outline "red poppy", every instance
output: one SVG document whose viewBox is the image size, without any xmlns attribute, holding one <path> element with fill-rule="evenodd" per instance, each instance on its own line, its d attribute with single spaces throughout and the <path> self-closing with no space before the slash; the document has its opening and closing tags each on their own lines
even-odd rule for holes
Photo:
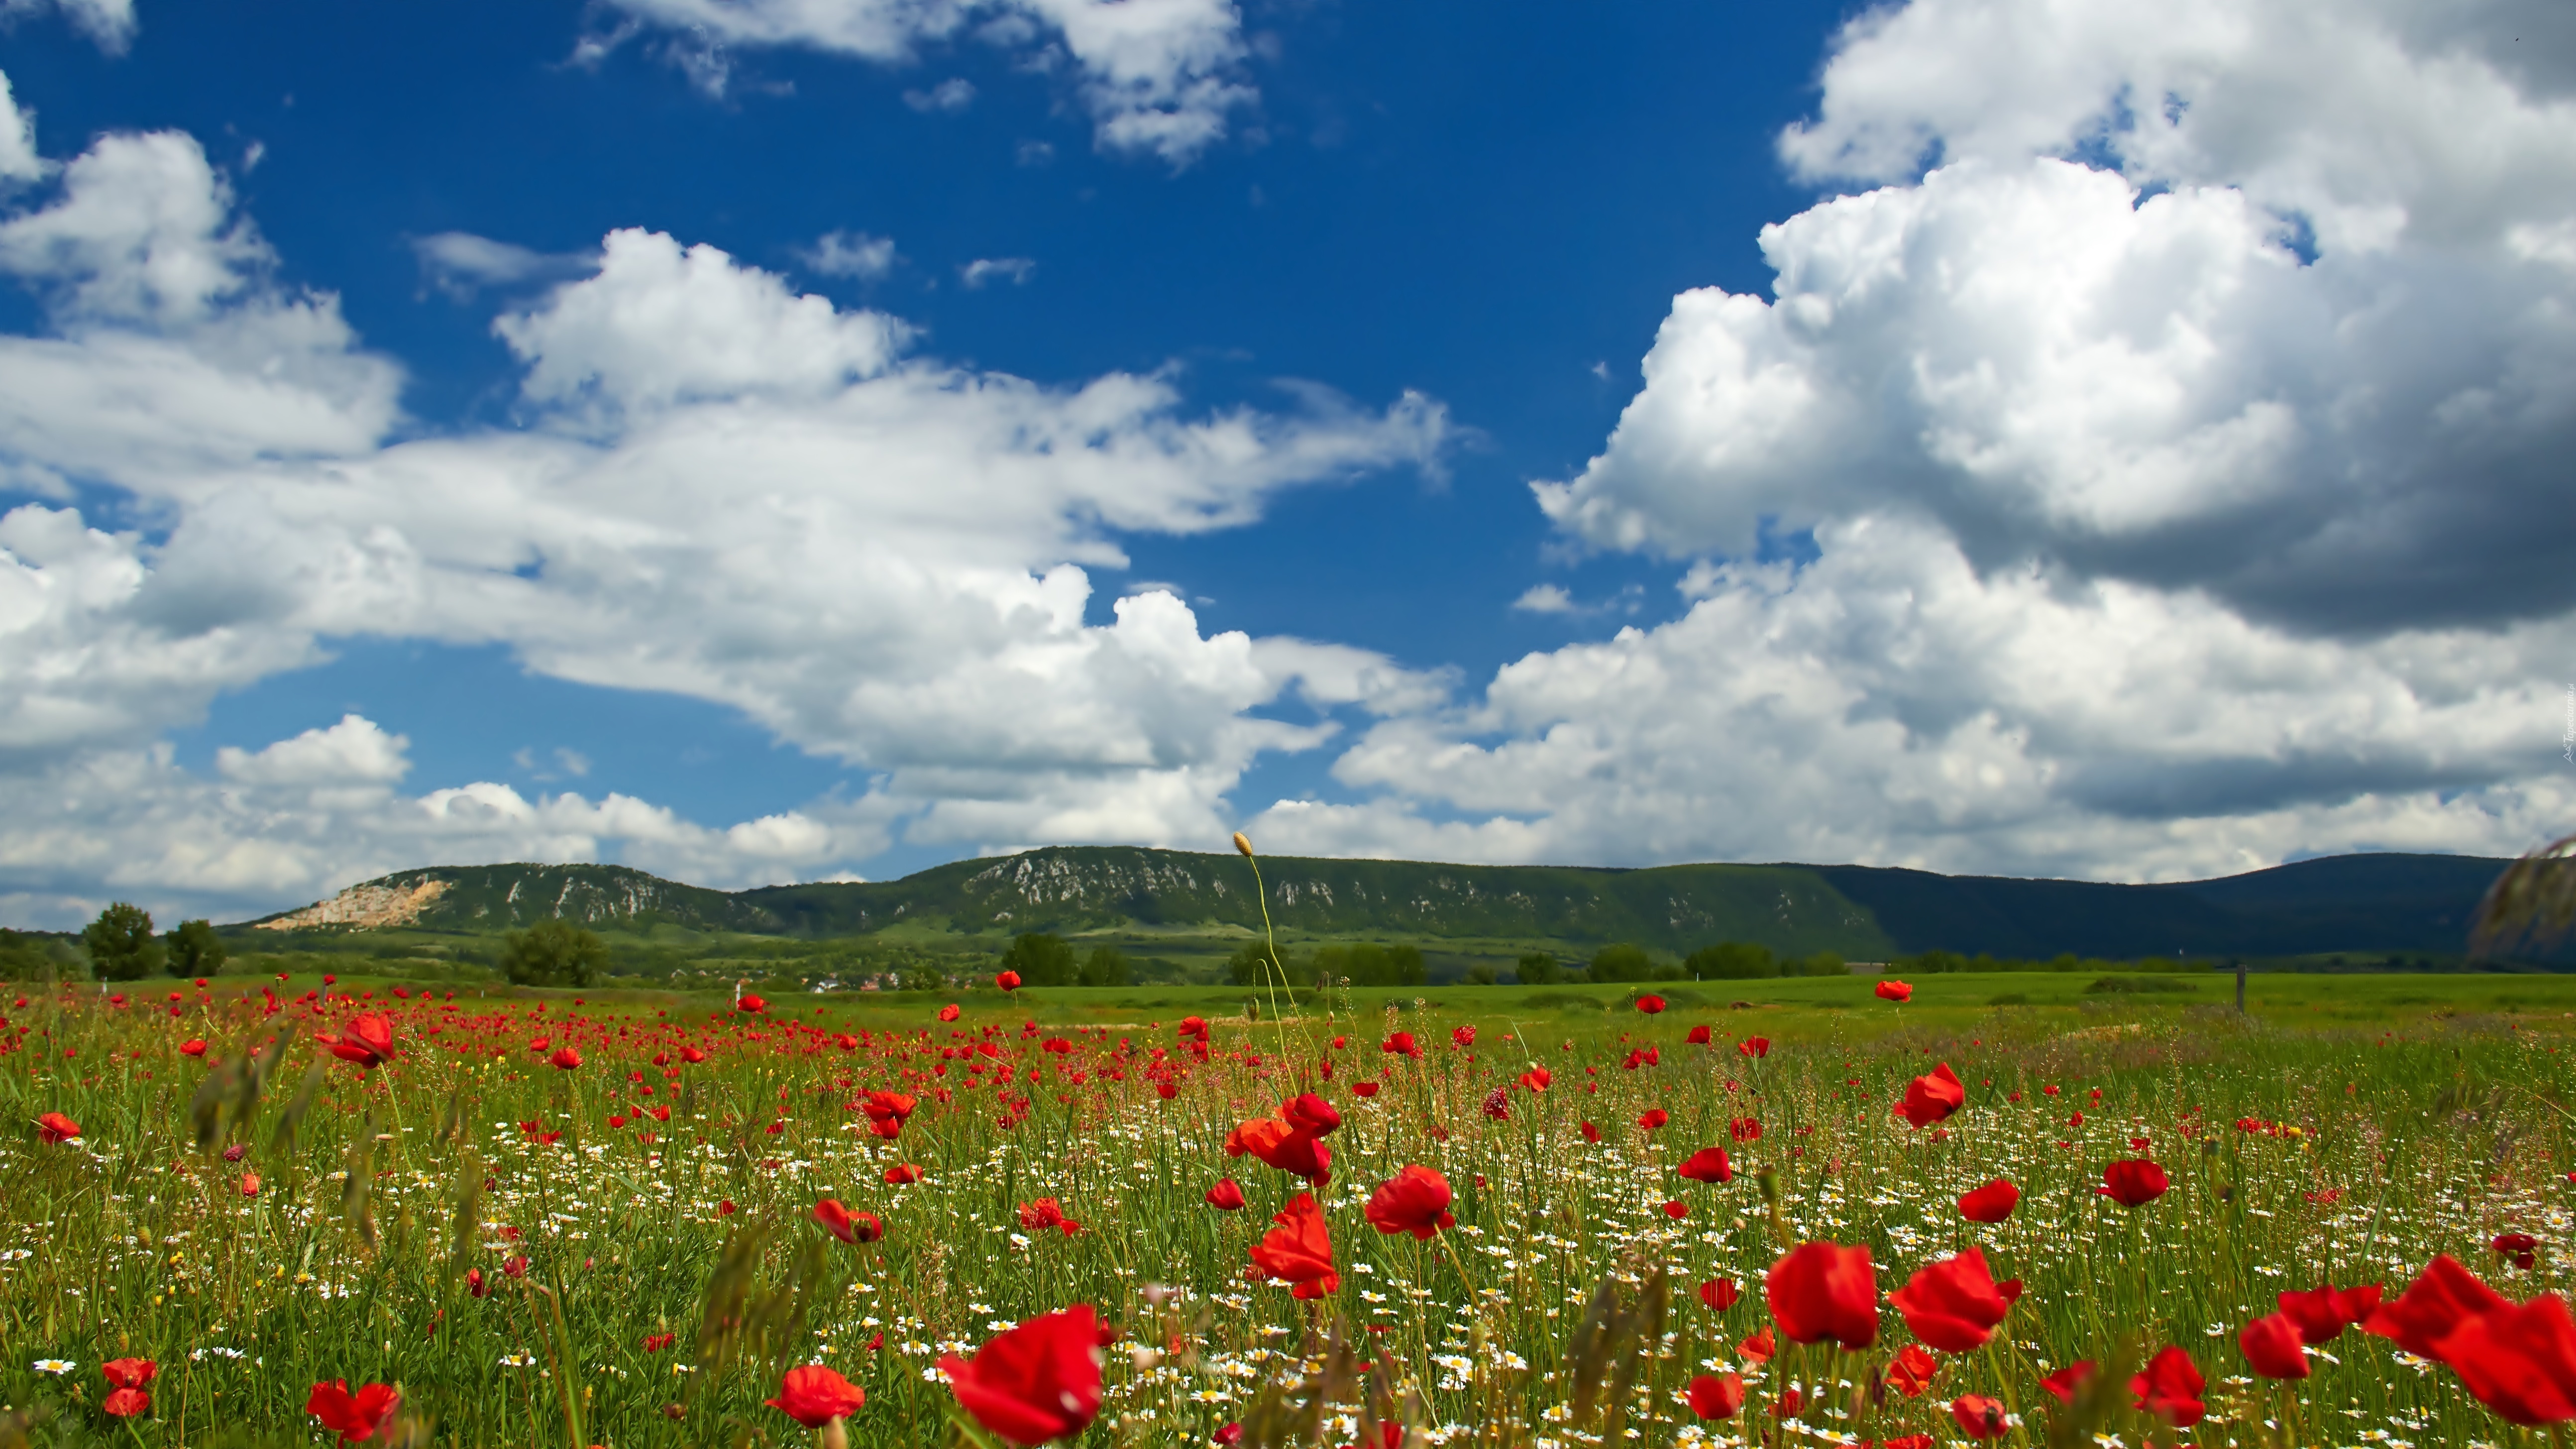
<svg viewBox="0 0 2576 1449">
<path fill-rule="evenodd" d="M 676 1340 L 676 1335 L 671 1333 L 644 1335 L 641 1340 L 641 1349 L 648 1353 L 660 1352 L 671 1348 Z"/>
<path fill-rule="evenodd" d="M 102 1371 L 111 1389 L 102 1403 L 102 1410 L 111 1417 L 130 1418 L 148 1412 L 151 1398 L 145 1388 L 157 1372 L 157 1364 L 147 1359 L 126 1358 L 103 1363 Z"/>
<path fill-rule="evenodd" d="M 1251 1260 L 1268 1278 L 1293 1285 L 1292 1296 L 1301 1299 L 1315 1299 L 1338 1290 L 1339 1276 L 1334 1267 L 1325 1221 L 1312 1193 L 1299 1193 L 1273 1220 L 1277 1225 L 1250 1249 Z"/>
<path fill-rule="evenodd" d="M 258 1196 L 261 1186 L 261 1180 L 255 1172 L 246 1171 L 239 1177 L 238 1188 L 240 1195 L 246 1198 Z"/>
<path fill-rule="evenodd" d="M 1649 994 L 1639 997 L 1635 1004 L 1637 1010 L 1644 1014 L 1652 1015 L 1662 1013 L 1666 1008 L 1666 1001 L 1658 995 Z"/>
<path fill-rule="evenodd" d="M 1759 1140 L 1763 1134 L 1763 1126 L 1757 1118 L 1750 1117 L 1730 1118 L 1729 1125 L 1730 1138 L 1739 1144 Z"/>
<path fill-rule="evenodd" d="M 1898 1003 L 1904 1003 L 1910 1000 L 1910 996 L 1913 988 L 1907 983 L 1895 980 L 1887 980 L 1877 983 L 1874 989 L 1876 997 Z"/>
<path fill-rule="evenodd" d="M 1776 1343 L 1770 1328 L 1766 1326 L 1744 1339 L 1736 1346 L 1739 1354 L 1748 1361 L 1758 1366 L 1767 1364 L 1776 1353 Z"/>
<path fill-rule="evenodd" d="M 1364 1098 L 1373 1097 L 1379 1089 L 1379 1084 L 1372 1080 L 1362 1080 L 1352 1084 L 1351 1089 L 1355 1095 Z"/>
<path fill-rule="evenodd" d="M 82 1136 L 82 1128 L 72 1119 L 58 1111 L 44 1113 L 37 1121 L 40 1139 L 47 1144 L 60 1144 Z"/>
<path fill-rule="evenodd" d="M 851 1211 L 836 1199 L 826 1198 L 819 1201 L 812 1210 L 812 1217 L 843 1242 L 858 1245 L 873 1243 L 883 1238 L 883 1226 L 873 1213 Z"/>
<path fill-rule="evenodd" d="M 1731 1181 L 1734 1174 L 1728 1155 L 1722 1148 L 1712 1147 L 1698 1150 L 1676 1167 L 1677 1175 L 1688 1180 L 1712 1183 L 1723 1183 Z"/>
<path fill-rule="evenodd" d="M 1064 1214 L 1057 1199 L 1050 1197 L 1043 1197 L 1018 1208 L 1018 1216 L 1022 1228 L 1031 1231 L 1055 1230 L 1066 1236 L 1073 1236 L 1081 1232 L 1081 1225 Z"/>
<path fill-rule="evenodd" d="M 1517 1083 L 1532 1093 L 1542 1092 L 1548 1089 L 1552 1083 L 1552 1073 L 1544 1066 L 1534 1066 L 1517 1078 Z"/>
<path fill-rule="evenodd" d="M 466 1282 L 470 1297 L 477 1299 L 487 1296 L 490 1290 L 480 1269 L 468 1269 L 466 1276 Z"/>
<path fill-rule="evenodd" d="M 2098 1365 L 2094 1361 L 2085 1360 L 2072 1363 L 2047 1376 L 2040 1386 L 2065 1404 L 2071 1406 L 2082 1385 L 2098 1371 Z"/>
<path fill-rule="evenodd" d="M 1939 1362 L 1919 1344 L 1908 1344 L 1895 1355 L 1888 1366 L 1887 1382 L 1906 1398 L 1918 1397 L 1926 1391 L 1939 1366 Z"/>
<path fill-rule="evenodd" d="M 2302 1343 L 2312 1346 L 2325 1344 L 2337 1339 L 2348 1325 L 2366 1318 L 2377 1305 L 2380 1289 L 2374 1285 L 2338 1291 L 2329 1285 L 2305 1292 L 2285 1291 L 2276 1296 L 2280 1312 L 2297 1330 Z"/>
<path fill-rule="evenodd" d="M 2188 1355 L 2177 1346 L 2166 1346 L 2150 1361 L 2145 1370 L 2132 1378 L 2130 1389 L 2135 1398 L 2134 1407 L 2160 1416 L 2175 1428 L 2188 1428 L 2200 1421 L 2207 1409 L 2202 1397 L 2206 1381 Z"/>
<path fill-rule="evenodd" d="M 1312 1137 L 1322 1137 L 1337 1129 L 1343 1123 L 1340 1114 L 1322 1097 L 1313 1093 L 1304 1093 L 1282 1104 L 1282 1116 L 1291 1127 Z"/>
<path fill-rule="evenodd" d="M 359 1443 L 376 1437 L 400 1403 L 400 1393 L 389 1385 L 371 1382 L 352 1395 L 343 1379 L 314 1384 L 305 1407 L 306 1414 L 320 1420 L 324 1429 L 338 1433 L 344 1443 Z"/>
<path fill-rule="evenodd" d="M 1917 1338 L 1937 1350 L 1965 1354 L 1984 1345 L 2022 1292 L 2019 1280 L 1995 1283 L 1980 1249 L 1972 1248 L 1956 1256 L 1924 1266 L 1888 1298 Z"/>
<path fill-rule="evenodd" d="M 1740 1286 L 1731 1279 L 1710 1279 L 1700 1283 L 1697 1290 L 1699 1298 L 1712 1311 L 1724 1312 L 1741 1298 Z"/>
<path fill-rule="evenodd" d="M 903 1163 L 887 1169 L 883 1179 L 890 1185 L 908 1185 L 921 1181 L 924 1175 L 923 1171 L 918 1165 Z"/>
<path fill-rule="evenodd" d="M 182 1043 L 178 1049 L 182 1054 L 192 1057 L 203 1057 L 208 1049 L 207 1043 L 201 1039 L 190 1039 Z"/>
<path fill-rule="evenodd" d="M 1961 1431 L 1973 1439 L 2001 1438 L 2007 1431 L 2004 1406 L 1995 1398 L 1963 1394 L 1950 1405 L 1951 1415 Z"/>
<path fill-rule="evenodd" d="M 1738 1053 L 1748 1057 L 1759 1058 L 1766 1057 L 1771 1045 L 1769 1039 L 1757 1036 L 1744 1039 L 1737 1044 Z"/>
<path fill-rule="evenodd" d="M 2311 1371 L 2299 1326 L 2284 1313 L 2277 1313 L 2252 1320 L 2239 1333 L 2240 1348 L 2255 1373 L 2265 1378 L 2282 1380 L 2307 1378 Z"/>
<path fill-rule="evenodd" d="M 1637 1119 L 1637 1124 L 1640 1129 L 1650 1132 L 1660 1129 L 1669 1122 L 1669 1114 L 1662 1108 L 1650 1108 Z"/>
<path fill-rule="evenodd" d="M 809 1429 L 819 1429 L 860 1409 L 865 1403 L 864 1389 L 852 1384 L 828 1366 L 811 1364 L 788 1370 L 783 1377 L 780 1394 L 765 1401 Z"/>
<path fill-rule="evenodd" d="M 998 988 L 1006 993 L 1014 991 L 1022 984 L 1022 979 L 1017 972 L 1006 970 L 996 976 L 995 983 Z"/>
<path fill-rule="evenodd" d="M 1662 1211 L 1669 1217 L 1677 1221 L 1685 1219 L 1689 1211 L 1688 1204 L 1678 1200 L 1669 1200 L 1662 1204 Z"/>
<path fill-rule="evenodd" d="M 1318 1184 L 1329 1180 L 1331 1150 L 1313 1136 L 1276 1119 L 1264 1118 L 1243 1122 L 1229 1137 L 1226 1147 L 1231 1155 L 1249 1153 L 1266 1164 Z"/>
<path fill-rule="evenodd" d="M 1709 1026 L 1705 1023 L 1693 1026 L 1686 1037 L 1686 1043 L 1704 1045 L 1710 1043 L 1712 1034 Z"/>
<path fill-rule="evenodd" d="M 1910 1124 L 1918 1129 L 1944 1121 L 1963 1107 L 1965 1102 L 1965 1087 L 1945 1061 L 1938 1065 L 1933 1073 L 1911 1079 L 1903 1098 L 1901 1112 Z"/>
<path fill-rule="evenodd" d="M 1453 1044 L 1460 1048 L 1473 1047 L 1478 1029 L 1472 1025 L 1460 1025 L 1452 1030 Z"/>
<path fill-rule="evenodd" d="M 1222 1179 L 1205 1194 L 1205 1201 L 1210 1205 L 1224 1211 L 1235 1211 L 1245 1207 L 1246 1200 L 1238 1184 L 1229 1177 Z"/>
<path fill-rule="evenodd" d="M 351 1020 L 336 1039 L 326 1035 L 320 1038 L 334 1055 L 365 1068 L 373 1068 L 392 1056 L 392 1033 L 390 1019 L 379 1015 L 364 1015 Z"/>
<path fill-rule="evenodd" d="M 1363 1210 L 1367 1220 L 1383 1234 L 1411 1233 L 1419 1241 L 1427 1241 L 1438 1231 L 1453 1227 L 1456 1221 L 1450 1209 L 1452 1189 L 1442 1173 L 1418 1164 L 1408 1164 L 1394 1177 L 1377 1186 Z"/>
<path fill-rule="evenodd" d="M 2017 1205 L 2020 1194 L 2018 1188 L 2009 1181 L 1999 1178 L 1958 1198 L 1958 1208 L 1967 1220 L 1980 1223 L 1997 1223 L 2009 1218 Z"/>
<path fill-rule="evenodd" d="M 1600 1132 L 1595 1124 L 1587 1120 L 1579 1123 L 1579 1131 L 1587 1142 L 1597 1144 L 1600 1140 Z"/>
<path fill-rule="evenodd" d="M 1829 1338 L 1852 1350 L 1870 1347 L 1878 1333 L 1876 1281 L 1866 1245 L 1842 1246 L 1825 1241 L 1802 1243 L 1777 1261 L 1766 1277 L 1766 1302 L 1783 1332 L 1796 1343 L 1815 1343 Z"/>
<path fill-rule="evenodd" d="M 573 1047 L 566 1045 L 554 1051 L 548 1060 L 556 1068 L 567 1071 L 579 1068 L 584 1060 Z"/>
<path fill-rule="evenodd" d="M 2166 1172 L 2152 1160 L 2142 1158 L 2114 1162 L 2104 1169 L 2104 1186 L 2095 1189 L 2097 1195 L 2109 1196 L 2127 1207 L 2136 1208 L 2161 1197 L 2171 1186 Z"/>
<path fill-rule="evenodd" d="M 2440 1342 L 2466 1320 L 2511 1305 L 2448 1255 L 2437 1255 L 2396 1300 L 2382 1304 L 2359 1324 L 2364 1332 L 2393 1339 L 2399 1347 L 2421 1358 L 2440 1360 Z"/>
<path fill-rule="evenodd" d="M 871 1090 L 861 1099 L 860 1108 L 869 1121 L 873 1135 L 889 1140 L 897 1138 L 906 1122 L 917 1106 L 917 1098 L 906 1094 L 881 1090 Z"/>
<path fill-rule="evenodd" d="M 2576 1418 L 2576 1323 L 2572 1323 L 2564 1300 L 2554 1293 L 2541 1295 L 2522 1305 L 2502 1307 L 2460 1322 L 2440 1343 L 2437 1357 L 2449 1364 L 2479 1401 L 2505 1419 L 2531 1428 Z"/>
<path fill-rule="evenodd" d="M 1739 1375 L 1728 1373 L 1721 1375 L 1700 1375 L 1693 1378 L 1687 1386 L 1687 1397 L 1690 1408 L 1699 1419 L 1708 1420 L 1732 1418 L 1741 1411 L 1746 1397 L 1745 1385 Z"/>
<path fill-rule="evenodd" d="M 959 1019 L 962 1013 L 960 1007 L 956 1004 L 952 1003 L 942 1006 L 936 1014 L 939 1021 L 944 1022 L 953 1022 Z"/>
<path fill-rule="evenodd" d="M 1418 1059 L 1423 1055 L 1413 1033 L 1398 1031 L 1390 1034 L 1382 1044 L 1381 1051 L 1388 1054 L 1399 1054 Z"/>
</svg>

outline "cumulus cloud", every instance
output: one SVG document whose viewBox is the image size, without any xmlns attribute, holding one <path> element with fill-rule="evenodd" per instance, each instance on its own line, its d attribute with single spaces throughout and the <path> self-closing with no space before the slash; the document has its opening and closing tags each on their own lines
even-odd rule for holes
<svg viewBox="0 0 2576 1449">
<path fill-rule="evenodd" d="M 1257 92 L 1237 75 L 1246 53 L 1239 12 L 1231 0 L 781 0 L 610 0 L 633 23 L 671 35 L 674 56 L 704 88 L 720 93 L 731 81 L 726 47 L 798 47 L 891 65 L 911 62 L 923 48 L 969 31 L 990 42 L 1020 51 L 1036 46 L 1034 69 L 1052 69 L 1051 60 L 1068 60 L 1102 150 L 1150 154 L 1183 166 L 1225 135 L 1230 114 L 1257 101 Z M 954 79 L 905 97 L 917 110 L 958 110 L 973 99 L 971 84 Z M 623 37 L 613 36 L 585 43 L 589 55 Z"/>
<path fill-rule="evenodd" d="M 975 87 L 962 77 L 952 77 L 931 88 L 904 91 L 903 99 L 910 108 L 923 113 L 957 113 L 970 106 L 976 93 Z"/>
<path fill-rule="evenodd" d="M 2138 879 L 2203 874 L 2354 847 L 2513 852 L 2561 829 L 2576 796 L 2552 746 L 2576 598 L 2564 462 L 2576 449 L 2576 277 L 2558 243 L 2576 232 L 2576 119 L 2561 7 L 2191 3 L 2144 12 L 2034 0 L 1913 0 L 1851 21 L 1825 69 L 1818 115 L 1781 136 L 1783 160 L 1801 177 L 1869 183 L 1762 231 L 1771 296 L 1700 289 L 1676 298 L 1615 433 L 1577 477 L 1534 484 L 1541 508 L 1575 542 L 1686 562 L 1681 620 L 1522 660 L 1498 673 L 1480 704 L 1379 723 L 1334 768 L 1364 804 L 1283 804 L 1263 827 L 1275 846 L 1519 859 L 1800 858 Z M 1754 565 L 1766 538 L 1810 535 L 1812 562 Z"/>
<path fill-rule="evenodd" d="M 1169 378 L 1116 373 L 1064 388 L 917 359 L 899 319 L 836 306 L 718 251 L 642 230 L 611 233 L 590 270 L 502 314 L 494 328 L 521 362 L 521 426 L 392 441 L 398 369 L 358 348 L 327 298 L 295 292 L 192 141 L 110 136 L 67 167 L 52 201 L 0 224 L 0 261 L 45 292 L 52 334 L 1 340 L 0 441 L 14 477 L 67 476 L 121 493 L 144 526 L 115 530 L 66 501 L 26 503 L 0 518 L 0 665 L 17 686 L 0 698 L 0 763 L 34 813 L 2 816 L 26 843 L 88 817 L 104 841 L 167 829 L 209 865 L 145 850 L 111 882 L 96 851 L 39 872 L 40 844 L 7 849 L 19 894 L 68 901 L 152 872 L 254 894 L 340 871 L 492 850 L 553 859 L 600 851 L 700 878 L 746 879 L 741 861 L 805 862 L 868 853 L 891 837 L 986 846 L 1060 839 L 1171 841 L 1221 837 L 1227 792 L 1262 750 L 1315 748 L 1334 730 L 1257 714 L 1289 693 L 1321 708 L 1433 700 L 1444 684 L 1361 651 L 1203 632 L 1189 607 L 1163 590 L 1131 595 L 1091 622 L 1089 566 L 1124 567 L 1119 532 L 1191 533 L 1249 523 L 1276 491 L 1435 463 L 1448 429 L 1440 407 L 1415 395 L 1375 412 L 1299 387 L 1291 410 L 1187 414 Z M 642 801 L 527 800 L 490 781 L 399 796 L 403 743 L 356 718 L 216 763 L 217 782 L 191 782 L 155 743 L 219 692 L 320 658 L 349 635 L 509 646 L 533 670 L 581 682 L 682 693 L 739 708 L 787 741 L 865 773 L 865 794 L 711 835 Z M 137 355 L 159 360 L 175 414 L 46 405 L 103 389 Z M 303 400 L 214 422 L 188 411 L 196 396 Z M 150 799 L 127 810 L 81 785 L 87 771 L 134 779 Z M 281 857 L 259 833 L 312 840 Z"/>
<path fill-rule="evenodd" d="M 398 786 L 409 767 L 404 739 L 355 714 L 256 751 L 224 750 L 213 782 L 176 766 L 167 747 L 83 752 L 40 776 L 0 772 L 0 804 L 11 824 L 0 832 L 0 921 L 58 928 L 94 914 L 111 898 L 133 899 L 168 920 L 194 914 L 234 920 L 323 897 L 360 880 L 421 864 L 615 859 L 679 878 L 732 888 L 810 878 L 825 861 L 884 848 L 883 812 L 831 801 L 718 829 L 688 821 L 666 808 L 614 792 L 595 800 L 572 792 L 528 798 L 506 785 L 484 781 L 407 796 Z"/>
</svg>

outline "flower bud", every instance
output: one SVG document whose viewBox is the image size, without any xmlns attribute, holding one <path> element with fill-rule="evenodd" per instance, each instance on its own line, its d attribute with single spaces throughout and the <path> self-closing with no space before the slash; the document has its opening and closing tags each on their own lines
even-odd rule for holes
<svg viewBox="0 0 2576 1449">
<path fill-rule="evenodd" d="M 1253 847 L 1247 836 L 1241 832 L 1235 832 L 1232 837 L 1233 844 L 1240 854 L 1247 858 L 1252 858 L 1254 854 Z"/>
</svg>

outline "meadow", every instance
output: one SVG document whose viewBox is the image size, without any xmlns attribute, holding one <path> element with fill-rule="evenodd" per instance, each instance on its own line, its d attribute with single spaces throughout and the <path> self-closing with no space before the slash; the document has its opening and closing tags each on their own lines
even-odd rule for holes
<svg viewBox="0 0 2576 1449">
<path fill-rule="evenodd" d="M 2576 1334 L 2556 1304 L 2570 1227 L 2576 984 L 2552 977 L 2256 976 L 2242 1017 L 2228 976 L 2130 981 L 1960 974 L 1921 979 L 1900 1003 L 1866 979 L 1281 994 L 1174 988 L 749 999 L 629 991 L 557 992 L 295 977 L 14 989 L 0 1036 L 0 1444 L 645 1446 L 970 1443 L 1193 1444 L 2514 1444 L 2576 1409 Z M 2491 1303 L 2449 1277 L 2400 1297 L 2444 1253 L 2503 1296 Z"/>
</svg>

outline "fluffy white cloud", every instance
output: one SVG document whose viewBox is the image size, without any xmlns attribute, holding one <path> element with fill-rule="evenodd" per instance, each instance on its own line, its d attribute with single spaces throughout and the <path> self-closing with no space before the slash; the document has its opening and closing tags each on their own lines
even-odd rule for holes
<svg viewBox="0 0 2576 1449">
<path fill-rule="evenodd" d="M 0 806 L 11 822 L 0 838 L 0 921 L 61 927 L 93 914 L 113 897 L 136 900 L 166 919 L 203 914 L 233 919 L 320 898 L 356 881 L 421 864 L 616 859 L 683 879 L 731 888 L 807 878 L 828 861 L 884 848 L 883 812 L 830 803 L 716 829 L 692 823 L 663 808 L 614 792 L 595 801 L 573 792 L 527 799 L 508 786 L 483 782 L 411 796 L 397 788 L 408 767 L 404 739 L 352 714 L 338 723 L 252 752 L 226 749 L 214 783 L 174 766 L 168 748 L 87 751 L 38 776 L 0 772 Z"/>
<path fill-rule="evenodd" d="M 2576 642 L 2568 621 L 2504 630 L 2412 630 L 2363 644 L 2299 637 L 2248 622 L 2204 596 L 2021 570 L 1978 573 L 1949 538 L 1922 524 L 1880 517 L 1826 526 L 1811 565 L 1717 566 L 1696 576 L 1703 597 L 1673 624 L 1528 657 L 1500 671 L 1475 706 L 1384 721 L 1336 761 L 1336 777 L 1380 798 L 1358 807 L 1281 803 L 1258 821 L 1265 849 L 1489 860 L 1575 860 L 1643 864 L 1679 859 L 1850 861 L 1981 872 L 2172 879 L 2232 871 L 2309 853 L 2365 848 L 2499 852 L 2522 848 L 2576 809 L 2576 783 L 2553 771 L 2562 688 L 2552 672 Z"/>
<path fill-rule="evenodd" d="M 328 299 L 288 294 L 271 280 L 275 262 L 192 142 L 167 135 L 106 138 L 67 168 L 55 199 L 0 225 L 0 261 L 48 290 L 55 335 L 1 341 L 0 449 L 18 478 L 69 476 L 122 492 L 146 527 L 112 532 L 74 508 L 29 503 L 0 519 L 0 665 L 17 686 L 0 699 L 0 772 L 33 812 L 5 855 L 29 899 L 89 899 L 96 885 L 154 878 L 251 894 L 336 871 L 495 850 L 569 859 L 612 848 L 636 865 L 744 880 L 747 860 L 812 863 L 879 848 L 893 827 L 932 841 L 1179 840 L 1222 836 L 1225 793 L 1261 750 L 1313 748 L 1332 728 L 1260 718 L 1283 695 L 1385 711 L 1439 698 L 1443 684 L 1361 651 L 1202 631 L 1170 592 L 1137 592 L 1092 623 L 1088 567 L 1123 565 L 1118 531 L 1196 532 L 1250 522 L 1276 490 L 1435 461 L 1447 428 L 1440 408 L 1413 395 L 1378 413 L 1302 388 L 1288 410 L 1184 416 L 1169 378 L 1115 374 L 1067 389 L 905 357 L 909 328 L 876 312 L 844 311 L 713 249 L 638 230 L 611 234 L 590 272 L 501 317 L 495 329 L 523 362 L 523 427 L 387 443 L 397 370 L 357 349 Z M 219 756 L 220 786 L 190 784 L 153 742 L 219 692 L 320 658 L 333 638 L 373 635 L 508 646 L 532 669 L 580 682 L 683 693 L 737 707 L 795 744 L 868 772 L 864 798 L 712 834 L 639 801 L 524 800 L 497 784 L 397 797 L 401 744 L 356 718 L 259 751 Z M 45 874 L 48 797 L 125 848 L 152 831 L 198 843 L 158 854 L 71 853 Z M 152 410 L 66 407 L 138 354 L 162 359 L 171 382 Z M 220 427 L 189 413 L 192 397 L 307 398 L 305 414 L 244 408 Z M 98 770 L 132 777 L 148 799 L 127 808 L 78 783 Z"/>
<path fill-rule="evenodd" d="M 1234 77 L 1246 52 L 1239 12 L 1231 0 L 610 0 L 636 22 L 674 35 L 675 55 L 701 84 L 720 93 L 730 81 L 724 46 L 801 47 L 888 64 L 910 62 L 923 45 L 946 40 L 971 27 L 987 41 L 1018 48 L 1043 39 L 1036 55 L 1038 69 L 1069 58 L 1102 149 L 1153 154 L 1181 166 L 1224 135 L 1230 113 L 1257 100 L 1257 92 Z M 953 79 L 930 91 L 906 94 L 916 109 L 959 110 L 973 98 L 972 85 Z M 592 54 L 618 36 L 586 46 Z"/>
<path fill-rule="evenodd" d="M 1376 800 L 1359 806 L 1283 805 L 1263 824 L 1273 846 L 1552 859 L 1794 858 L 2163 879 L 2358 847 L 2515 851 L 2564 828 L 2576 791 L 2555 765 L 2562 668 L 2576 637 L 2576 515 L 2566 507 L 2565 460 L 2576 448 L 2576 128 L 2563 6 L 2197 2 L 2143 10 L 2031 0 L 1916 0 L 1853 20 L 1824 72 L 1820 114 L 1780 140 L 1793 171 L 1880 183 L 1764 229 L 1770 298 L 1703 289 L 1677 297 L 1610 443 L 1575 479 L 1534 484 L 1542 508 L 1580 543 L 1689 561 L 1686 618 L 1510 665 L 1474 707 L 1379 724 L 1335 768 Z M 1768 540 L 1812 530 L 1812 562 L 1753 566 Z"/>
</svg>

